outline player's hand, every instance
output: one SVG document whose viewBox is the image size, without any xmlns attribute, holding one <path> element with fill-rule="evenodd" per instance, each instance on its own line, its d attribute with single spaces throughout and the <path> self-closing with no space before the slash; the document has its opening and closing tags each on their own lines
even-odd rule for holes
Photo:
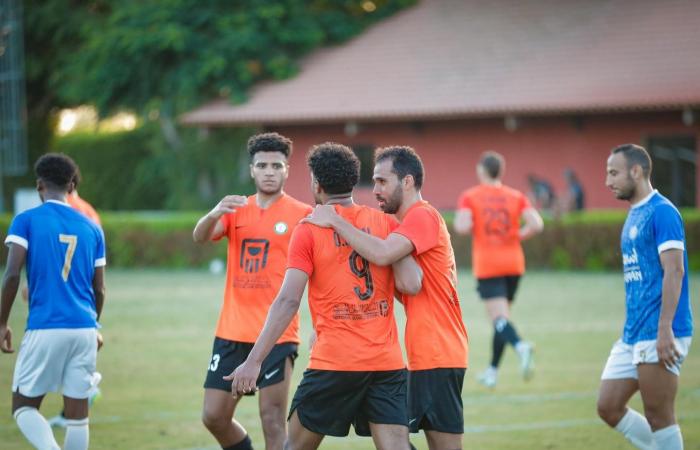
<svg viewBox="0 0 700 450">
<path fill-rule="evenodd" d="M 12 347 L 12 331 L 10 327 L 6 325 L 0 325 L 0 350 L 4 353 L 12 353 L 15 351 Z"/>
<path fill-rule="evenodd" d="M 336 211 L 333 205 L 317 205 L 312 212 L 312 214 L 308 216 L 301 220 L 301 223 L 309 223 L 320 227 L 329 228 L 333 226 L 333 222 L 338 216 Z"/>
<path fill-rule="evenodd" d="M 221 218 L 225 214 L 234 212 L 236 208 L 238 208 L 247 205 L 247 197 L 239 195 L 227 195 L 215 206 L 209 214 L 213 217 L 217 219 Z"/>
<path fill-rule="evenodd" d="M 100 331 L 96 332 L 97 340 L 97 351 L 99 351 L 102 347 L 104 343 L 104 339 L 100 332 L 98 332 Z"/>
<path fill-rule="evenodd" d="M 667 327 L 659 328 L 657 338 L 657 352 L 659 363 L 663 364 L 668 368 L 675 366 L 681 361 L 681 355 L 675 345 L 673 332 L 670 326 Z"/>
<path fill-rule="evenodd" d="M 230 374 L 222 378 L 232 382 L 232 394 L 234 398 L 248 393 L 255 392 L 257 388 L 256 384 L 260 374 L 261 368 L 261 364 L 256 364 L 247 359 Z"/>
</svg>

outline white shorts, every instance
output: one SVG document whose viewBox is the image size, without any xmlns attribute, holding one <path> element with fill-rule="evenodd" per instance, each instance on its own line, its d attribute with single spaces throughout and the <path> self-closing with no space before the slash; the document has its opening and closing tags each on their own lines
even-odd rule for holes
<svg viewBox="0 0 700 450">
<path fill-rule="evenodd" d="M 96 370 L 97 342 L 96 328 L 81 328 L 79 329 L 48 329 L 28 330 L 22 339 L 15 367 L 12 390 L 26 397 L 38 397 L 50 392 L 57 392 L 61 389 L 64 396 L 79 399 L 87 398 L 94 381 L 93 374 Z"/>
<path fill-rule="evenodd" d="M 623 379 L 627 378 L 638 379 L 637 365 L 642 364 L 654 364 L 659 362 L 656 346 L 657 340 L 650 340 L 640 341 L 633 345 L 623 343 L 622 340 L 618 340 L 613 346 L 600 379 Z M 666 368 L 677 376 L 680 374 L 680 368 L 688 353 L 692 337 L 674 338 L 676 348 L 681 356 L 675 365 Z"/>
</svg>

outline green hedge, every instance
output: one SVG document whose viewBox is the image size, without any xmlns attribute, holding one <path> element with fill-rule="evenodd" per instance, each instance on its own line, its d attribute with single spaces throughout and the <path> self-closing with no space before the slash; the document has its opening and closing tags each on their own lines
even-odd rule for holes
<svg viewBox="0 0 700 450">
<path fill-rule="evenodd" d="M 109 265 L 116 267 L 204 267 L 214 257 L 225 258 L 227 246 L 223 243 L 201 245 L 193 243 L 191 235 L 194 225 L 203 212 L 114 212 L 101 214 L 107 242 Z M 594 211 L 568 216 L 560 221 L 546 221 L 544 232 L 524 243 L 528 267 L 567 270 L 619 270 L 621 266 L 619 239 L 626 212 L 622 211 Z M 682 210 L 685 222 L 690 269 L 695 271 L 700 270 L 700 209 Z M 458 264 L 462 266 L 470 266 L 470 238 L 454 235 L 452 240 Z M 10 215 L 0 215 L 0 236 L 3 240 L 11 219 Z M 446 220 L 451 229 L 453 213 L 445 213 Z M 6 247 L 2 246 L 0 263 L 4 263 L 6 256 Z"/>
</svg>

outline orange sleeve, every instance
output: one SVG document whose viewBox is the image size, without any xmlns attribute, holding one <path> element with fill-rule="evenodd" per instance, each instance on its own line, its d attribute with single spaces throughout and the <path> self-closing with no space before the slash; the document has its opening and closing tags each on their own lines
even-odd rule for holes
<svg viewBox="0 0 700 450">
<path fill-rule="evenodd" d="M 313 235 L 309 225 L 302 224 L 294 228 L 291 238 L 288 251 L 287 268 L 294 268 L 304 271 L 307 275 L 311 276 L 313 272 Z"/>
<path fill-rule="evenodd" d="M 406 237 L 412 242 L 416 250 L 416 254 L 420 254 L 438 245 L 439 241 L 440 228 L 438 220 L 425 208 L 416 208 L 408 214 L 398 228 L 393 231 Z"/>
<path fill-rule="evenodd" d="M 520 194 L 520 212 L 521 212 L 532 207 L 530 201 L 527 196 L 521 193 Z"/>
<path fill-rule="evenodd" d="M 218 241 L 224 237 L 224 236 L 228 236 L 229 229 L 233 226 L 232 223 L 235 219 L 235 213 L 224 214 L 219 220 L 219 221 L 224 227 L 223 231 L 220 235 L 212 237 L 212 241 Z"/>
<path fill-rule="evenodd" d="M 470 198 L 467 192 L 465 190 L 460 196 L 458 200 L 457 210 L 464 209 L 472 209 Z"/>
</svg>

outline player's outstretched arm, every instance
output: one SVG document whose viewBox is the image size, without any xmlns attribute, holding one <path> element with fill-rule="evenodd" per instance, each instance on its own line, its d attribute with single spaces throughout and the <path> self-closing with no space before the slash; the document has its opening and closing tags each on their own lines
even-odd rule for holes
<svg viewBox="0 0 700 450">
<path fill-rule="evenodd" d="M 675 315 L 681 292 L 684 273 L 684 251 L 680 249 L 670 249 L 660 253 L 660 259 L 663 270 L 661 309 L 659 319 L 657 341 L 657 352 L 659 361 L 669 367 L 673 367 L 681 356 L 675 346 L 672 325 L 673 319 Z"/>
<path fill-rule="evenodd" d="M 220 235 L 224 232 L 224 228 L 219 219 L 225 214 L 234 212 L 236 208 L 247 205 L 247 197 L 238 195 L 227 195 L 208 213 L 199 219 L 193 231 L 193 240 L 198 243 L 206 242 Z"/>
<path fill-rule="evenodd" d="M 539 213 L 536 209 L 531 207 L 524 210 L 523 211 L 521 216 L 525 224 L 520 228 L 519 234 L 521 241 L 528 239 L 537 234 L 543 231 L 544 225 L 543 220 Z"/>
<path fill-rule="evenodd" d="M 404 294 L 411 295 L 416 295 L 420 291 L 422 287 L 423 271 L 415 260 L 411 255 L 409 255 L 392 264 L 392 266 L 395 282 L 395 286 L 398 291 Z"/>
<path fill-rule="evenodd" d="M 473 225 L 472 213 L 470 209 L 460 209 L 456 211 L 454 222 L 454 228 L 457 233 L 461 235 L 466 235 L 471 233 Z"/>
<path fill-rule="evenodd" d="M 263 328 L 247 359 L 230 374 L 222 378 L 232 381 L 232 394 L 236 396 L 255 391 L 262 363 L 289 325 L 298 310 L 305 287 L 309 276 L 302 270 L 290 268 L 286 272 L 280 291 L 270 308 Z"/>
<path fill-rule="evenodd" d="M 381 266 L 391 265 L 406 256 L 411 254 L 414 248 L 410 240 L 404 236 L 394 233 L 390 234 L 386 240 L 373 236 L 355 227 L 338 214 L 332 205 L 318 205 L 309 217 L 303 219 L 301 223 L 307 223 L 326 228 L 331 227 L 359 254 L 373 264 Z"/>
<path fill-rule="evenodd" d="M 9 246 L 9 251 L 5 273 L 3 278 L 0 296 L 0 350 L 4 353 L 11 353 L 15 350 L 12 347 L 12 331 L 8 324 L 10 313 L 19 287 L 22 267 L 25 265 L 27 249 L 18 244 L 12 242 Z"/>
</svg>

